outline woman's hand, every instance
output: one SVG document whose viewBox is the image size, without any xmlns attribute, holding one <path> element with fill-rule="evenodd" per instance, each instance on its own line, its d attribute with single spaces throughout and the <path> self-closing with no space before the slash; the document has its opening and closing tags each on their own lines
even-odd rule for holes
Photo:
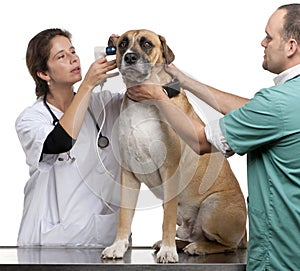
<svg viewBox="0 0 300 271">
<path fill-rule="evenodd" d="M 118 72 L 110 73 L 106 73 L 113 70 L 117 68 L 116 61 L 117 60 L 113 60 L 107 61 L 107 59 L 103 57 L 99 57 L 94 63 L 92 63 L 82 83 L 83 84 L 89 86 L 90 89 L 92 89 L 98 85 L 104 83 L 104 81 L 108 78 L 116 76 L 120 73 Z"/>
</svg>

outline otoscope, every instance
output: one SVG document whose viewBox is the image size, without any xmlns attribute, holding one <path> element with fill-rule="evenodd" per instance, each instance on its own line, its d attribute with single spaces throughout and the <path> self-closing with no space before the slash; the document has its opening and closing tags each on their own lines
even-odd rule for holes
<svg viewBox="0 0 300 271">
<path fill-rule="evenodd" d="M 116 53 L 116 47 L 114 46 L 110 46 L 106 47 L 102 46 L 96 46 L 94 49 L 95 59 L 98 59 L 100 57 L 104 57 L 106 55 L 115 55 Z"/>
</svg>

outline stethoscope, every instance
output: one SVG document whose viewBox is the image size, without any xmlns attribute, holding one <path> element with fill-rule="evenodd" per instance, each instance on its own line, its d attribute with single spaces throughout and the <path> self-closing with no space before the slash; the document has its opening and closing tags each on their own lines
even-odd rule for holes
<svg viewBox="0 0 300 271">
<path fill-rule="evenodd" d="M 96 126 L 97 130 L 99 134 L 98 139 L 97 141 L 99 149 L 100 148 L 105 148 L 109 145 L 109 141 L 108 137 L 104 136 L 101 132 L 99 133 L 100 129 L 100 128 L 92 112 L 88 106 L 88 111 L 94 122 Z M 43 102 L 47 109 L 50 113 L 53 119 L 53 125 L 56 126 L 59 121 L 59 120 L 53 112 L 49 106 L 46 101 L 46 93 L 44 96 Z"/>
<path fill-rule="evenodd" d="M 88 111 L 90 115 L 95 123 L 96 127 L 98 131 L 97 135 L 98 139 L 97 141 L 98 147 L 102 149 L 107 147 L 109 144 L 109 139 L 105 136 L 103 136 L 101 132 L 99 134 L 100 128 L 90 108 L 88 108 Z M 53 119 L 53 125 L 56 126 L 59 121 L 59 120 L 53 112 L 49 106 L 46 101 L 46 95 L 45 93 L 43 100 L 44 104 L 50 113 Z M 97 152 L 99 159 L 99 160 L 105 172 L 113 179 L 114 179 L 114 177 L 112 173 L 106 168 L 99 154 L 98 150 L 97 148 Z M 104 199 L 103 197 L 102 199 L 103 203 L 114 213 L 115 211 Z M 71 162 L 75 161 L 76 158 L 70 156 L 70 154 L 68 151 L 68 156 L 71 160 Z M 77 163 L 75 163 L 75 164 L 79 171 L 80 171 L 77 165 Z"/>
<path fill-rule="evenodd" d="M 88 111 L 94 122 L 96 126 L 97 130 L 99 134 L 98 139 L 98 147 L 102 148 L 106 148 L 109 144 L 109 140 L 108 137 L 104 136 L 100 130 L 100 127 L 99 126 L 96 120 L 94 115 L 89 107 L 88 106 Z M 99 132 L 100 131 L 100 134 Z"/>
</svg>

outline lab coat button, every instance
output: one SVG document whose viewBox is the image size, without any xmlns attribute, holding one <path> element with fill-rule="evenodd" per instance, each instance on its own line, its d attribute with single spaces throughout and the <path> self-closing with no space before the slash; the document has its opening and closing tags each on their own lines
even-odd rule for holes
<svg viewBox="0 0 300 271">
<path fill-rule="evenodd" d="M 59 156 L 58 161 L 64 161 L 64 159 L 60 157 Z"/>
</svg>

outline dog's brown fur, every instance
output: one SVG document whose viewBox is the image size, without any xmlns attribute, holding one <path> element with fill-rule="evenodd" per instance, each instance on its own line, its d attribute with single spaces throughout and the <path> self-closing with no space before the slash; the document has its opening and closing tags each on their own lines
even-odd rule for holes
<svg viewBox="0 0 300 271">
<path fill-rule="evenodd" d="M 114 243 L 103 251 L 102 256 L 106 258 L 122 258 L 128 247 L 128 240 L 131 233 L 131 225 L 141 183 L 144 182 L 153 192 L 157 196 L 163 200 L 164 213 L 162 233 L 162 241 L 155 243 L 154 248 L 158 250 L 157 262 L 178 262 L 176 247 L 182 249 L 189 254 L 204 254 L 228 252 L 234 251 L 240 247 L 246 247 L 246 209 L 243 194 L 227 160 L 219 153 L 208 154 L 199 156 L 192 151 L 175 133 L 166 123 L 156 107 L 147 103 L 137 103 L 131 100 L 125 95 L 122 107 L 120 126 L 120 146 L 123 165 L 121 178 L 122 190 L 118 232 Z M 126 84 L 139 83 L 143 82 L 150 73 L 156 72 L 162 84 L 168 83 L 171 79 L 170 75 L 165 72 L 161 64 L 169 64 L 174 60 L 175 56 L 167 44 L 165 38 L 148 30 L 130 30 L 119 37 L 111 37 L 109 44 L 117 47 L 117 63 Z M 180 94 L 172 98 L 173 103 L 187 115 L 200 120 L 188 100 L 182 89 Z M 149 152 L 150 144 L 157 142 L 150 142 L 143 147 L 149 138 L 142 138 L 149 133 L 164 144 L 166 150 L 164 159 L 159 158 L 161 146 Z M 143 163 L 149 158 L 157 166 L 155 170 L 143 172 L 139 167 L 135 168 L 129 160 Z M 145 120 L 149 119 L 148 125 L 132 124 L 132 119 L 136 118 L 136 115 Z M 137 67 L 135 71 L 130 69 L 138 64 L 146 63 L 157 66 Z M 153 115 L 157 117 L 156 125 L 152 125 Z M 158 128 L 154 132 L 153 127 Z M 178 227 L 176 232 L 176 222 Z"/>
</svg>

